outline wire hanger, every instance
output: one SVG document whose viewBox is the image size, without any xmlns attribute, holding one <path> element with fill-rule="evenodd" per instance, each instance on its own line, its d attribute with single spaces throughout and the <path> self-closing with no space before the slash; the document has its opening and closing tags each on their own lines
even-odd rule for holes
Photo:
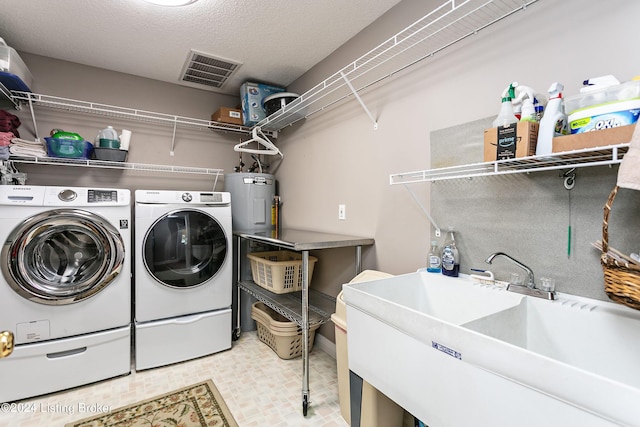
<svg viewBox="0 0 640 427">
<path fill-rule="evenodd" d="M 274 155 L 278 155 L 282 158 L 284 157 L 282 153 L 268 138 L 262 131 L 260 127 L 257 126 L 252 129 L 252 138 L 246 141 L 240 143 L 234 146 L 234 151 L 241 152 L 245 152 L 255 154 Z M 266 149 L 262 149 L 246 148 L 247 145 L 254 142 L 258 142 L 257 143 Z"/>
</svg>

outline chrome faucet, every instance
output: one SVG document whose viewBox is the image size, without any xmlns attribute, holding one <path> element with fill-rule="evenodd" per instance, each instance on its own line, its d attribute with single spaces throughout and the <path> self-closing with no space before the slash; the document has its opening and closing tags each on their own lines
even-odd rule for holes
<svg viewBox="0 0 640 427">
<path fill-rule="evenodd" d="M 533 289 L 535 288 L 535 283 L 534 274 L 532 270 L 528 267 L 512 257 L 505 253 L 501 252 L 497 252 L 490 255 L 485 261 L 485 263 L 492 264 L 493 259 L 498 256 L 503 256 L 509 259 L 527 272 L 527 279 L 525 283 L 528 288 Z"/>
<path fill-rule="evenodd" d="M 547 299 L 551 300 L 555 300 L 555 292 L 551 291 L 545 291 L 535 288 L 535 280 L 533 271 L 528 267 L 522 263 L 505 253 L 501 252 L 497 252 L 490 255 L 485 261 L 486 263 L 491 264 L 494 258 L 498 256 L 504 256 L 526 271 L 527 277 L 525 282 L 526 286 L 510 284 L 507 286 L 507 290 L 510 291 L 528 295 Z"/>
</svg>

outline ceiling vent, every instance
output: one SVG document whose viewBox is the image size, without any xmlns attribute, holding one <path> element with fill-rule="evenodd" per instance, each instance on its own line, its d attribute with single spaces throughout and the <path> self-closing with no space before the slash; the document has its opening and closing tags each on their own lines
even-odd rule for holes
<svg viewBox="0 0 640 427">
<path fill-rule="evenodd" d="M 220 89 L 239 67 L 242 63 L 212 56 L 204 53 L 192 50 L 189 54 L 184 66 L 180 80 L 185 82 L 213 87 Z"/>
</svg>

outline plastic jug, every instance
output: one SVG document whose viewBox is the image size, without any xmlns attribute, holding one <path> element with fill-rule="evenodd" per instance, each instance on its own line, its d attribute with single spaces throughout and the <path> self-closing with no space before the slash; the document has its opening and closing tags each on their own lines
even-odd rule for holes
<svg viewBox="0 0 640 427">
<path fill-rule="evenodd" d="M 106 148 L 120 148 L 120 141 L 118 135 L 116 131 L 111 125 L 106 128 L 101 130 L 96 137 L 99 147 Z"/>
</svg>

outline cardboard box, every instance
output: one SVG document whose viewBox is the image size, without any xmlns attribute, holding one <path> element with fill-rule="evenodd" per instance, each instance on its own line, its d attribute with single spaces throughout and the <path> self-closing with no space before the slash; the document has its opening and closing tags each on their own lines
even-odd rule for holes
<svg viewBox="0 0 640 427">
<path fill-rule="evenodd" d="M 242 104 L 242 110 L 243 124 L 246 126 L 253 126 L 255 125 L 266 117 L 266 113 L 262 102 L 264 98 L 275 93 L 284 92 L 286 88 L 265 84 L 249 82 L 245 82 L 241 87 L 240 91 Z"/>
<path fill-rule="evenodd" d="M 226 107 L 222 107 L 212 114 L 211 119 L 212 121 L 233 124 L 239 125 L 243 125 L 242 115 L 242 111 L 239 109 L 235 109 Z"/>
<path fill-rule="evenodd" d="M 586 132 L 578 134 L 574 134 L 553 138 L 552 152 L 562 152 L 588 148 L 600 147 L 630 142 L 633 133 L 636 125 L 623 126 L 607 129 Z"/>
<path fill-rule="evenodd" d="M 484 161 L 486 162 L 519 157 L 526 157 L 535 155 L 539 124 L 534 122 L 519 122 L 507 126 L 488 129 L 484 131 Z"/>
</svg>

